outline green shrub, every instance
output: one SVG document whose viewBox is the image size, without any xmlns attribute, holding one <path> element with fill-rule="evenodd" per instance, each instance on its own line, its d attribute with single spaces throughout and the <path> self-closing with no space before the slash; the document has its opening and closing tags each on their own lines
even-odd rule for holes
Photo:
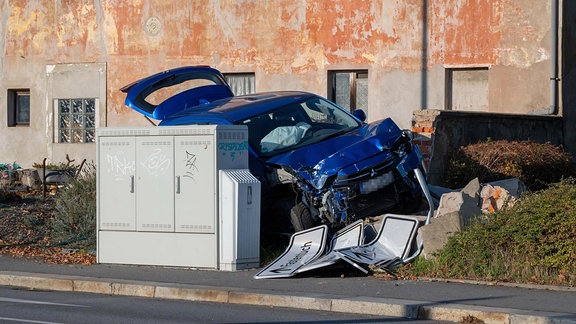
<svg viewBox="0 0 576 324">
<path fill-rule="evenodd" d="M 560 148 L 549 143 L 543 144 L 528 141 L 520 142 L 500 140 L 501 141 L 488 141 L 461 147 L 451 155 L 445 174 L 444 185 L 451 188 L 462 188 L 471 180 L 478 177 L 480 181 L 485 183 L 510 178 L 518 178 L 524 182 L 529 190 L 538 190 L 546 188 L 550 184 L 555 183 L 564 178 L 574 175 L 573 159 Z"/>
<path fill-rule="evenodd" d="M 78 176 L 66 185 L 63 189 L 59 191 L 55 199 L 56 214 L 51 221 L 51 227 L 54 233 L 52 240 L 59 244 L 77 248 L 88 249 L 95 249 L 96 241 L 96 171 L 94 165 L 88 164 Z"/>
<path fill-rule="evenodd" d="M 454 234 L 443 249 L 438 252 L 434 260 L 424 260 L 420 257 L 407 271 L 420 275 L 432 275 L 450 278 L 460 278 L 568 285 L 572 286 L 576 284 L 576 213 L 576 180 L 567 179 L 544 190 L 528 194 L 513 207 L 490 215 L 485 221 L 479 221 L 464 231 Z"/>
</svg>

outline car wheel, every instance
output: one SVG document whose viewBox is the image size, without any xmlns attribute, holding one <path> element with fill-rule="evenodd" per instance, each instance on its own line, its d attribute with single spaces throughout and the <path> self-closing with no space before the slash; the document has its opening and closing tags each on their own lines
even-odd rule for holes
<svg viewBox="0 0 576 324">
<path fill-rule="evenodd" d="M 290 219 L 293 227 L 296 232 L 302 231 L 316 226 L 310 210 L 304 203 L 300 202 L 294 206 L 291 210 L 290 215 Z"/>
</svg>

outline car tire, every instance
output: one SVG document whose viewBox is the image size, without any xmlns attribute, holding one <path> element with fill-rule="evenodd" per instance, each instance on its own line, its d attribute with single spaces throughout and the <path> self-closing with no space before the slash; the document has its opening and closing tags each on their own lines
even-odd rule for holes
<svg viewBox="0 0 576 324">
<path fill-rule="evenodd" d="M 304 203 L 300 202 L 294 206 L 291 210 L 290 215 L 290 219 L 295 232 L 302 231 L 316 226 L 315 222 L 313 218 L 310 210 Z"/>
</svg>

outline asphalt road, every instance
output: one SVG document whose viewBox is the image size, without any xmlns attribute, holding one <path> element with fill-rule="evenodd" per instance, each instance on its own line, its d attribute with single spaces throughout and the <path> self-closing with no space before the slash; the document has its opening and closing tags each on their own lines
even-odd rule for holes
<svg viewBox="0 0 576 324">
<path fill-rule="evenodd" d="M 155 299 L 146 298 L 67 292 L 57 292 L 19 289 L 0 286 L 0 322 L 5 323 L 163 323 L 390 323 L 438 323 L 437 321 L 413 320 L 376 316 L 319 311 L 257 306 Z"/>
<path fill-rule="evenodd" d="M 184 302 L 217 302 L 234 308 L 238 305 L 271 307 L 275 310 L 284 307 L 294 310 L 310 310 L 379 316 L 376 321 L 395 316 L 399 322 L 403 318 L 452 321 L 457 322 L 469 315 L 482 319 L 487 323 L 576 323 L 576 290 L 572 287 L 562 287 L 479 282 L 458 282 L 442 280 L 383 280 L 373 277 L 336 270 L 282 279 L 253 279 L 257 270 L 231 272 L 150 266 L 135 266 L 108 264 L 99 264 L 87 266 L 45 264 L 26 259 L 0 256 L 0 286 L 6 286 L 68 292 L 96 293 L 105 296 L 143 297 L 152 300 L 163 299 Z M 364 320 L 375 319 L 359 317 Z"/>
</svg>

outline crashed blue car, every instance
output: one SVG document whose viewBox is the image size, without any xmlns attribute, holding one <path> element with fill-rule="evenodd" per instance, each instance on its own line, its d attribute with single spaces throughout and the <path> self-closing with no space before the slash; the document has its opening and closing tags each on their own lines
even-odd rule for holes
<svg viewBox="0 0 576 324">
<path fill-rule="evenodd" d="M 121 90 L 126 93 L 126 105 L 152 119 L 160 120 L 159 125 L 227 124 L 246 125 L 249 133 L 249 164 L 251 173 L 261 181 L 262 194 L 261 219 L 263 231 L 299 231 L 321 224 L 326 224 L 336 229 L 361 218 L 380 215 L 389 211 L 411 212 L 419 207 L 422 193 L 413 170 L 422 167 L 419 148 L 412 144 L 410 133 L 402 130 L 389 118 L 366 124 L 364 111 L 357 110 L 352 114 L 333 103 L 315 94 L 297 91 L 281 91 L 235 96 L 219 71 L 209 67 L 192 66 L 173 69 L 150 76 L 125 86 Z"/>
</svg>

